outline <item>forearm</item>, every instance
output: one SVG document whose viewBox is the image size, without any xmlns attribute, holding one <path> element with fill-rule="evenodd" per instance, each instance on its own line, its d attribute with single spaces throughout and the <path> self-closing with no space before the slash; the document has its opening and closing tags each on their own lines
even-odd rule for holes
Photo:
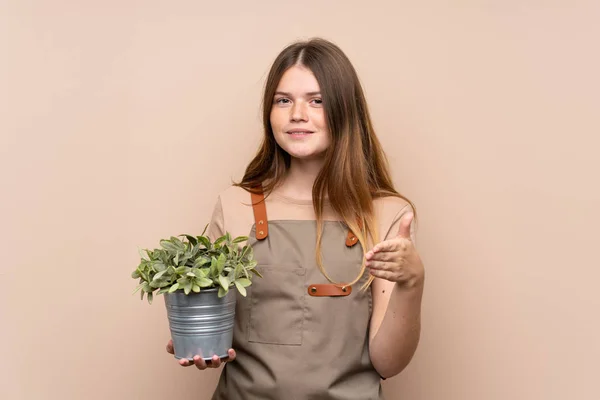
<svg viewBox="0 0 600 400">
<path fill-rule="evenodd" d="M 421 315 L 421 302 L 423 291 L 423 281 L 411 285 L 403 284 L 395 284 L 393 288 L 385 314 L 378 330 L 372 338 L 370 345 L 370 356 L 373 365 L 380 375 L 386 379 L 399 373 L 408 365 L 416 350 L 420 337 Z"/>
</svg>

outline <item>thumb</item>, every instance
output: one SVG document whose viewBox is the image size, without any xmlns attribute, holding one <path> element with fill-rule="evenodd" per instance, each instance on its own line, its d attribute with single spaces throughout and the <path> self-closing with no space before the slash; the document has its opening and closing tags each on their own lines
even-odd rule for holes
<svg viewBox="0 0 600 400">
<path fill-rule="evenodd" d="M 401 219 L 399 228 L 398 237 L 408 239 L 410 240 L 411 238 L 410 230 L 412 222 L 414 218 L 414 213 L 410 212 L 405 215 Z"/>
</svg>

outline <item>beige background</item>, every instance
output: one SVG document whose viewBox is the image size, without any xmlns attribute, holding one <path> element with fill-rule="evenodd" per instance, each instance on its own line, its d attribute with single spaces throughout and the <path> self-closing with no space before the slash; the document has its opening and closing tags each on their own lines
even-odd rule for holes
<svg viewBox="0 0 600 400">
<path fill-rule="evenodd" d="M 208 219 L 216 194 L 240 176 L 260 139 L 259 99 L 265 73 L 276 54 L 293 39 L 319 35 L 336 41 L 352 59 L 364 83 L 378 132 L 388 153 L 398 188 L 416 202 L 421 216 L 418 243 L 427 267 L 422 343 L 411 365 L 399 376 L 384 383 L 389 400 L 599 400 L 600 313 L 598 245 L 599 207 L 600 30 L 598 2 L 537 0 L 473 1 L 229 1 L 119 1 L 15 0 L 1 3 L 0 122 L 1 225 L 0 310 L 1 314 L 0 393 L 1 399 L 120 399 L 209 398 L 218 374 L 182 368 L 163 350 L 169 336 L 162 300 L 151 306 L 130 295 L 136 283 L 128 276 L 138 262 L 137 247 L 155 246 L 161 237 L 184 232 L 199 233 Z"/>
</svg>

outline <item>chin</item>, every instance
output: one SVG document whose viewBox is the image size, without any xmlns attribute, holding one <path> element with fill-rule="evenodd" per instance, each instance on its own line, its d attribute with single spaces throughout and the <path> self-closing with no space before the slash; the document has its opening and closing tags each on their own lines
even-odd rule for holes
<svg viewBox="0 0 600 400">
<path fill-rule="evenodd" d="M 324 158 L 325 153 L 329 144 L 321 138 L 313 137 L 306 140 L 300 140 L 288 137 L 288 134 L 280 134 L 275 137 L 277 144 L 287 153 L 293 158 L 301 160 L 308 160 Z"/>
<path fill-rule="evenodd" d="M 324 159 L 325 153 L 324 151 L 320 152 L 305 152 L 291 151 L 287 151 L 287 152 L 292 158 L 304 161 L 319 160 L 320 160 Z"/>
</svg>

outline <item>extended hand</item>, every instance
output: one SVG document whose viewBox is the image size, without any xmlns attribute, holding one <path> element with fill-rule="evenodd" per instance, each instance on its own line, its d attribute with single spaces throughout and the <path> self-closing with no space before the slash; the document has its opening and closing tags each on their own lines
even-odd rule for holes
<svg viewBox="0 0 600 400">
<path fill-rule="evenodd" d="M 410 235 L 410 229 L 414 216 L 412 213 L 407 213 L 401 220 L 398 234 L 395 238 L 384 241 L 376 245 L 365 255 L 366 261 L 366 266 L 370 269 L 370 273 L 375 277 L 380 278 L 410 287 L 422 281 L 424 274 L 424 267 L 419 255 L 415 248 Z"/>
</svg>

